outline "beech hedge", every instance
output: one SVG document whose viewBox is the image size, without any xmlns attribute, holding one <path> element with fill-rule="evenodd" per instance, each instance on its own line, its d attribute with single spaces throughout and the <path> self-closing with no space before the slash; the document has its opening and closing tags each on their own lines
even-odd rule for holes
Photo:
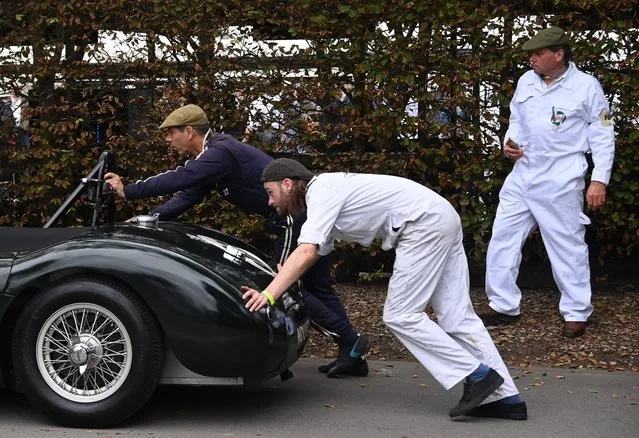
<svg viewBox="0 0 639 438">
<path fill-rule="evenodd" d="M 462 217 L 468 253 L 474 260 L 483 261 L 503 180 L 513 164 L 500 155 L 499 144 L 508 124 L 508 105 L 518 77 L 528 69 L 527 56 L 519 47 L 531 34 L 548 25 L 558 25 L 570 32 L 576 64 L 599 79 L 611 104 L 617 140 L 614 170 L 605 207 L 589 214 L 594 224 L 587 237 L 594 257 L 603 263 L 612 257 L 636 257 L 639 232 L 637 225 L 639 89 L 639 15 L 634 1 L 455 1 L 359 0 L 343 2 L 329 0 L 243 1 L 177 0 L 173 1 L 75 0 L 64 2 L 40 0 L 0 2 L 0 92 L 13 95 L 20 104 L 20 121 L 3 119 L 0 141 L 0 177 L 17 182 L 10 189 L 18 202 L 2 210 L 0 225 L 41 226 L 105 148 L 115 151 L 120 174 L 130 181 L 172 168 L 185 160 L 169 150 L 157 126 L 170 111 L 186 103 L 196 103 L 206 109 L 214 129 L 225 131 L 276 156 L 295 156 L 317 172 L 342 171 L 388 173 L 411 178 L 439 192 L 451 202 Z M 262 218 L 243 214 L 213 194 L 179 219 L 216 227 L 266 248 L 269 244 Z M 336 261 L 338 268 L 349 272 L 391 270 L 392 257 L 380 256 L 377 246 L 365 250 L 365 256 L 354 257 L 344 244 Z M 117 215 L 121 220 L 149 210 L 164 199 L 117 203 Z M 79 225 L 85 220 L 85 207 L 79 204 L 63 225 Z M 537 234 L 526 247 L 527 258 L 544 253 Z M 255 128 L 246 134 L 246 124 Z"/>
</svg>

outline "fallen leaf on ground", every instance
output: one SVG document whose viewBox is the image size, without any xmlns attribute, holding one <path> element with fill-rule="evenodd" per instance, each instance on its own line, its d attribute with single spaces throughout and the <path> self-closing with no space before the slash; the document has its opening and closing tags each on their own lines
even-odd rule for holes
<svg viewBox="0 0 639 438">
<path fill-rule="evenodd" d="M 522 368 L 533 367 L 561 367 L 571 369 L 602 369 L 619 371 L 628 370 L 639 373 L 639 291 L 635 285 L 626 284 L 601 283 L 592 297 L 594 310 L 585 336 L 577 339 L 569 339 L 562 336 L 563 319 L 558 313 L 559 293 L 555 288 L 524 289 L 522 300 L 522 318 L 516 323 L 491 328 L 489 332 L 502 356 L 508 364 Z M 339 284 L 334 287 L 342 301 L 350 319 L 357 331 L 368 334 L 372 347 L 365 358 L 380 360 L 414 360 L 414 358 L 385 326 L 382 319 L 383 301 L 387 288 L 386 284 Z M 314 331 L 304 353 L 305 357 L 330 358 L 336 357 L 338 349 L 331 339 L 322 336 Z M 483 305 L 488 302 L 483 288 L 472 288 L 471 299 L 475 306 Z M 436 320 L 434 313 L 429 307 L 427 313 L 431 319 Z M 527 377 L 531 371 L 525 370 L 521 374 Z M 386 368 L 392 368 L 392 364 L 386 364 Z"/>
</svg>

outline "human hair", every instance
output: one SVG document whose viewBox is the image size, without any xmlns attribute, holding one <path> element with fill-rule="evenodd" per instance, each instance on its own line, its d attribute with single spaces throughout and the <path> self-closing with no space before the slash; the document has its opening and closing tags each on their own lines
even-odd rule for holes
<svg viewBox="0 0 639 438">
<path fill-rule="evenodd" d="M 291 189 L 290 196 L 289 213 L 294 217 L 298 216 L 306 210 L 306 206 L 305 197 L 308 181 L 299 179 L 292 179 L 293 184 Z"/>
<path fill-rule="evenodd" d="M 205 136 L 208 131 L 209 131 L 210 127 L 207 123 L 206 125 L 203 125 L 191 126 L 196 133 L 201 136 Z M 179 126 L 181 127 L 176 127 L 181 131 L 179 132 L 184 132 L 186 126 Z"/>
<path fill-rule="evenodd" d="M 565 45 L 559 45 L 555 46 L 551 46 L 547 48 L 555 53 L 562 49 L 564 54 L 563 59 L 565 67 L 569 67 L 569 63 L 572 59 L 572 52 L 569 46 Z"/>
<path fill-rule="evenodd" d="M 210 126 L 208 124 L 204 125 L 192 126 L 195 132 L 202 136 L 205 136 L 210 129 Z"/>
</svg>

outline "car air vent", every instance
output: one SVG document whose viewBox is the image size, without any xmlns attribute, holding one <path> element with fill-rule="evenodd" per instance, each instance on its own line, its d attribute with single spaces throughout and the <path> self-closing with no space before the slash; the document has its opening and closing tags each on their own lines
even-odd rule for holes
<svg viewBox="0 0 639 438">
<path fill-rule="evenodd" d="M 245 261 L 246 257 L 246 253 L 245 253 L 238 248 L 229 245 L 228 244 L 224 250 L 224 258 L 238 264 L 240 264 Z"/>
<path fill-rule="evenodd" d="M 200 235 L 186 234 L 191 238 L 216 247 L 220 248 L 224 253 L 223 257 L 233 263 L 238 264 L 246 263 L 273 277 L 276 275 L 275 271 L 264 261 L 253 254 L 242 249 L 208 237 L 209 236 Z"/>
<path fill-rule="evenodd" d="M 139 225 L 145 227 L 154 227 L 158 225 L 159 219 L 159 215 L 160 214 L 156 213 L 152 215 L 139 215 L 134 217 L 129 220 L 129 223 Z"/>
</svg>

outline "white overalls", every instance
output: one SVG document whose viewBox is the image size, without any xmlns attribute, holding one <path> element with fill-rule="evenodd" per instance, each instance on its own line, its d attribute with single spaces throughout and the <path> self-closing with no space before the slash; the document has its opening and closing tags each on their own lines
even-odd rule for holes
<svg viewBox="0 0 639 438">
<path fill-rule="evenodd" d="M 614 133 L 607 102 L 599 83 L 595 78 L 579 71 L 571 61 L 568 71 L 559 79 L 548 87 L 534 71 L 529 71 L 520 78 L 510 106 L 511 110 L 510 124 L 504 140 L 511 139 L 523 148 L 525 154 L 515 164 L 500 192 L 500 200 L 487 255 L 486 291 L 490 301 L 490 307 L 499 312 L 510 315 L 520 315 L 521 292 L 516 283 L 521 261 L 521 251 L 526 239 L 538 226 L 552 266 L 553 275 L 561 294 L 560 311 L 565 321 L 586 321 L 592 312 L 588 248 L 584 240 L 585 226 L 591 222 L 583 212 L 584 175 L 588 168 L 584 153 L 591 152 L 594 165 L 591 180 L 608 184 L 614 155 Z"/>
<path fill-rule="evenodd" d="M 306 195 L 307 207 L 307 222 L 303 225 L 298 243 L 318 244 L 318 254 L 325 255 L 332 251 L 335 239 L 369 246 L 375 238 L 382 239 L 382 249 L 396 248 L 396 258 L 385 304 L 383 319 L 388 327 L 445 389 L 449 389 L 461 381 L 483 363 L 496 370 L 505 380 L 504 384 L 482 403 L 495 401 L 518 393 L 513 381 L 488 332 L 473 310 L 469 295 L 469 278 L 467 262 L 462 243 L 462 231 L 460 219 L 453 207 L 443 198 L 429 189 L 411 180 L 385 175 L 327 173 L 315 177 L 309 184 Z M 436 313 L 437 322 L 432 321 L 424 311 L 429 302 Z"/>
</svg>

